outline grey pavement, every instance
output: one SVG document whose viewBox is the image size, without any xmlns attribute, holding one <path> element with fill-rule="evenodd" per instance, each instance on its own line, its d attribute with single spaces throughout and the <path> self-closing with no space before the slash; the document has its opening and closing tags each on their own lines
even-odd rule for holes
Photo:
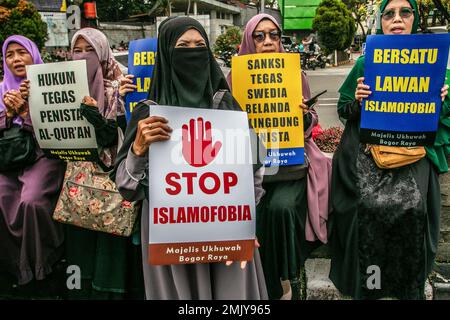
<svg viewBox="0 0 450 320">
<path fill-rule="evenodd" d="M 326 89 L 328 91 L 318 99 L 318 103 L 315 108 L 319 117 L 319 123 L 323 129 L 324 129 L 334 126 L 339 126 L 344 127 L 338 117 L 337 110 L 337 104 L 339 97 L 338 91 L 354 64 L 348 64 L 337 67 L 328 67 L 324 69 L 308 70 L 306 72 L 312 94 L 313 95 Z"/>
</svg>

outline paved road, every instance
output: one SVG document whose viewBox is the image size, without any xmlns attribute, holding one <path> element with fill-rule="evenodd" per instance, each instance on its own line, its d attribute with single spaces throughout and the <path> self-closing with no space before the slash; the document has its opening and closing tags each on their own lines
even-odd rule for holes
<svg viewBox="0 0 450 320">
<path fill-rule="evenodd" d="M 337 112 L 337 103 L 339 96 L 338 90 L 353 66 L 354 65 L 350 64 L 339 67 L 328 67 L 324 69 L 318 69 L 314 71 L 310 70 L 306 71 L 311 89 L 313 95 L 326 89 L 328 91 L 319 98 L 319 103 L 316 109 L 319 116 L 319 122 L 323 129 L 333 126 L 343 126 L 338 117 Z"/>
</svg>

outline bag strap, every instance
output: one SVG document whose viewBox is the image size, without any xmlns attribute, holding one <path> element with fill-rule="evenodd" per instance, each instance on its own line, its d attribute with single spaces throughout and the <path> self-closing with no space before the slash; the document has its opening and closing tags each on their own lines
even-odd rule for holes
<svg viewBox="0 0 450 320">
<path fill-rule="evenodd" d="M 220 104 L 226 92 L 228 92 L 229 91 L 224 89 L 220 89 L 214 94 L 213 99 L 213 109 L 219 109 Z"/>
</svg>

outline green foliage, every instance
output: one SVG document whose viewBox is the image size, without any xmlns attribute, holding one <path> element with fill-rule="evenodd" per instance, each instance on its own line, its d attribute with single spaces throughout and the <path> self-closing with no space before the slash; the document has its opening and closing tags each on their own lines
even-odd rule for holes
<svg viewBox="0 0 450 320">
<path fill-rule="evenodd" d="M 7 8 L 11 8 L 9 9 L 16 7 L 19 2 L 19 0 L 0 0 L 0 6 L 6 7 Z"/>
<path fill-rule="evenodd" d="M 228 28 L 226 32 L 218 37 L 215 42 L 213 50 L 217 55 L 221 50 L 222 52 L 229 51 L 234 51 L 240 43 L 242 38 L 241 30 L 237 27 L 230 27 L 232 28 Z"/>
<path fill-rule="evenodd" d="M 130 0 L 96 0 L 97 9 L 97 13 L 100 21 L 111 22 L 119 21 L 127 18 L 132 15 L 145 13 L 149 12 L 155 2 L 156 1 Z"/>
<path fill-rule="evenodd" d="M 327 55 L 335 50 L 345 50 L 351 45 L 356 29 L 355 21 L 350 12 L 342 2 L 337 0 L 323 0 L 317 9 L 316 15 L 313 21 L 313 29 L 317 30 L 320 41 L 325 50 Z"/>
<path fill-rule="evenodd" d="M 343 1 L 347 6 L 348 10 L 351 12 L 352 16 L 357 24 L 360 25 L 363 36 L 365 36 L 365 30 L 363 24 L 363 22 L 367 20 L 368 15 L 367 10 L 367 1 L 365 0 L 343 0 Z"/>
<path fill-rule="evenodd" d="M 40 15 L 32 4 L 24 0 L 0 0 L 0 25 L 2 26 L 0 29 L 0 45 L 3 44 L 4 40 L 11 35 L 17 34 L 25 36 L 35 42 L 40 50 L 44 46 L 47 39 L 47 26 L 45 22 L 43 22 Z"/>
</svg>

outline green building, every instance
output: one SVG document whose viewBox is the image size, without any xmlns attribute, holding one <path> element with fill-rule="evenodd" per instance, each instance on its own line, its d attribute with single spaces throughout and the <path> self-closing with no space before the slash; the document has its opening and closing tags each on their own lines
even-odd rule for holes
<svg viewBox="0 0 450 320">
<path fill-rule="evenodd" d="M 315 17 L 317 7 L 318 7 L 322 0 L 279 0 L 282 17 L 283 25 L 283 30 L 311 30 L 314 17 Z"/>
</svg>

